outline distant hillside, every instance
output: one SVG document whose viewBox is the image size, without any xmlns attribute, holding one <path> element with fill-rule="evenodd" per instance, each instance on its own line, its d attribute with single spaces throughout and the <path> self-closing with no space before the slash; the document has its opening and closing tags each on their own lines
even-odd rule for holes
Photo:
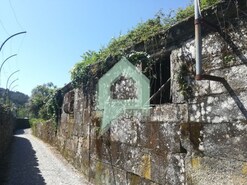
<svg viewBox="0 0 247 185">
<path fill-rule="evenodd" d="M 23 93 L 16 91 L 18 92 L 10 91 L 9 94 L 10 100 L 17 105 L 23 105 L 28 102 L 29 96 Z M 0 89 L 0 97 L 3 97 L 5 93 L 5 89 L 1 88 Z"/>
</svg>

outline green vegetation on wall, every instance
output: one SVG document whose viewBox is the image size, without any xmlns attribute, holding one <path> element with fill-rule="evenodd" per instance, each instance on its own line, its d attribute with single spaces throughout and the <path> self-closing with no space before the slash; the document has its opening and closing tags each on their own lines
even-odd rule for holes
<svg viewBox="0 0 247 185">
<path fill-rule="evenodd" d="M 121 35 L 117 38 L 113 38 L 106 47 L 102 47 L 99 51 L 87 51 L 81 56 L 82 60 L 76 64 L 71 71 L 72 85 L 73 83 L 76 87 L 82 83 L 87 87 L 90 92 L 90 84 L 94 84 L 99 74 L 103 74 L 114 64 L 109 62 L 108 58 L 113 58 L 117 61 L 124 56 L 131 62 L 136 65 L 140 63 L 145 74 L 149 74 L 153 61 L 150 57 L 149 54 L 144 51 L 136 51 L 130 50 L 127 52 L 133 45 L 140 43 L 144 43 L 161 31 L 165 31 L 181 20 L 193 14 L 192 1 L 186 9 L 178 9 L 176 12 L 172 10 L 169 14 L 165 14 L 160 11 L 156 14 L 155 18 L 147 20 L 148 21 L 139 24 L 125 35 Z M 51 119 L 55 120 L 57 115 L 58 105 L 56 98 L 56 94 L 58 90 L 51 82 L 46 84 L 37 86 L 33 91 L 29 103 L 29 117 L 37 119 L 41 119 L 46 120 Z M 183 68 L 179 77 L 180 89 L 185 97 L 190 89 L 184 77 L 184 72 Z M 218 2 L 220 0 L 202 0 L 201 2 L 202 8 L 209 6 Z M 20 112 L 21 115 L 24 110 L 24 107 Z"/>
<path fill-rule="evenodd" d="M 117 38 L 113 38 L 109 43 L 107 47 L 102 47 L 98 52 L 94 51 L 89 51 L 85 52 L 82 56 L 82 60 L 74 66 L 71 72 L 71 79 L 74 85 L 78 85 L 83 82 L 87 82 L 88 76 L 90 75 L 95 76 L 98 69 L 96 69 L 94 74 L 90 74 L 87 68 L 88 66 L 97 62 L 105 62 L 107 58 L 112 56 L 119 59 L 123 56 L 128 57 L 128 56 L 125 52 L 127 49 L 136 44 L 141 42 L 145 42 L 153 36 L 160 32 L 168 29 L 176 23 L 192 15 L 194 10 L 192 1 L 187 8 L 183 9 L 178 9 L 175 13 L 172 10 L 169 14 L 165 14 L 160 11 L 155 17 L 154 19 L 150 19 L 145 22 L 139 24 L 125 35 L 121 35 Z M 201 8 L 205 8 L 219 2 L 219 0 L 201 0 Z M 104 64 L 100 66 L 104 68 Z M 134 60 L 130 60 L 131 62 Z"/>
<path fill-rule="evenodd" d="M 190 4 L 190 5 L 184 9 L 180 9 L 182 8 L 178 9 L 178 10 L 176 14 L 176 19 L 179 20 L 177 21 L 182 20 L 188 17 L 188 16 L 192 16 L 194 13 L 194 8 L 192 0 Z M 200 2 L 200 6 L 202 10 L 203 9 L 207 7 L 211 6 L 221 1 L 219 0 L 201 0 Z"/>
<path fill-rule="evenodd" d="M 179 90 L 182 94 L 185 100 L 188 101 L 191 97 L 191 96 L 193 93 L 192 87 L 190 83 L 188 82 L 190 81 L 189 78 L 191 76 L 188 65 L 185 63 L 184 63 L 180 66 L 180 70 L 178 71 L 177 80 L 179 86 Z"/>
</svg>

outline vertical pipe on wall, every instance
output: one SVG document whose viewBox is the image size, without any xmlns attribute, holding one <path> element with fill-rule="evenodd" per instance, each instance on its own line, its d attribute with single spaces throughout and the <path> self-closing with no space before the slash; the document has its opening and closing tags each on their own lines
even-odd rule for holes
<svg viewBox="0 0 247 185">
<path fill-rule="evenodd" d="M 196 57 L 196 80 L 202 80 L 202 60 L 201 62 L 202 56 L 202 46 L 201 29 L 201 19 L 200 6 L 199 0 L 194 0 L 194 4 L 195 20 L 195 39 Z"/>
</svg>

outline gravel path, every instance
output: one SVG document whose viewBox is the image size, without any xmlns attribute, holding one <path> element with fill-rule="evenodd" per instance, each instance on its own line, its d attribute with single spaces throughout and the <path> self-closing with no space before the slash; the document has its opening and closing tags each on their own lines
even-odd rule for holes
<svg viewBox="0 0 247 185">
<path fill-rule="evenodd" d="M 12 144 L 9 164 L 8 183 L 5 185 L 90 185 L 74 168 L 74 167 L 67 163 L 58 152 L 56 152 L 54 148 L 43 142 L 37 138 L 31 135 L 29 128 L 28 130 L 19 130 L 15 136 Z"/>
</svg>

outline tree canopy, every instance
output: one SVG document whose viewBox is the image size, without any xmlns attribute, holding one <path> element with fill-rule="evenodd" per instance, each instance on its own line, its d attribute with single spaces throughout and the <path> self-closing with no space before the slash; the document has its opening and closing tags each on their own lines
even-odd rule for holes
<svg viewBox="0 0 247 185">
<path fill-rule="evenodd" d="M 37 118 L 46 119 L 44 120 L 50 119 L 53 115 L 55 110 L 54 109 L 53 102 L 54 96 L 56 92 L 57 88 L 52 82 L 41 85 L 39 85 L 32 90 L 31 96 L 29 101 L 29 105 L 30 113 L 32 118 Z"/>
</svg>

